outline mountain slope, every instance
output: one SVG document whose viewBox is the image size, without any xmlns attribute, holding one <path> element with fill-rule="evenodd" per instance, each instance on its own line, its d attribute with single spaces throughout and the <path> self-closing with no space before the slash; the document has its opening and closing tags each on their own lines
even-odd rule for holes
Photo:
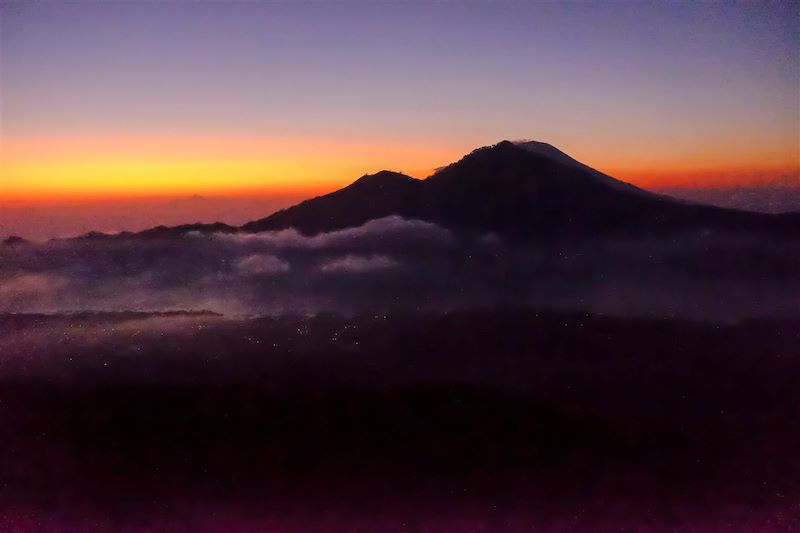
<svg viewBox="0 0 800 533">
<path fill-rule="evenodd" d="M 504 141 L 495 145 L 478 149 L 424 180 L 386 171 L 363 177 L 341 190 L 306 201 L 265 218 L 243 225 L 242 230 L 252 232 L 283 229 L 293 227 L 304 234 L 313 234 L 360 225 L 372 219 L 393 215 L 433 222 L 455 231 L 494 232 L 524 239 L 578 236 L 588 237 L 610 233 L 627 235 L 680 232 L 689 230 L 786 233 L 800 236 L 800 214 L 770 215 L 686 203 L 642 190 L 601 173 L 573 159 L 550 145 L 535 142 L 519 144 Z"/>
<path fill-rule="evenodd" d="M 548 158 L 555 162 L 560 163 L 565 166 L 583 170 L 599 181 L 615 188 L 645 195 L 653 195 L 651 193 L 625 182 L 616 179 L 600 172 L 578 161 L 550 144 L 536 141 L 528 141 L 515 144 L 531 153 Z"/>
<path fill-rule="evenodd" d="M 370 220 L 394 214 L 399 214 L 409 217 L 418 213 L 417 207 L 419 202 L 421 181 L 400 173 L 388 171 L 382 171 L 375 174 L 363 176 L 348 186 L 332 193 L 304 201 L 297 205 L 277 212 L 267 218 L 251 222 L 242 226 L 242 230 L 251 232 L 282 229 L 293 227 L 305 234 L 312 234 L 361 225 Z"/>
</svg>

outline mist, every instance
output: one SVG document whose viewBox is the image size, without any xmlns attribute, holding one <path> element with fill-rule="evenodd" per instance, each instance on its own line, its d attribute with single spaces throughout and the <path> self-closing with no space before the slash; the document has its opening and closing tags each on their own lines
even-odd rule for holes
<svg viewBox="0 0 800 533">
<path fill-rule="evenodd" d="M 353 228 L 307 236 L 292 229 L 257 233 L 190 233 L 160 236 L 95 236 L 0 246 L 0 312 L 28 312 L 208 310 L 233 316 L 333 313 L 348 315 L 373 312 L 437 312 L 471 308 L 516 307 L 582 311 L 628 316 L 673 316 L 711 320 L 735 320 L 753 316 L 799 315 L 800 306 L 800 244 L 789 239 L 770 239 L 699 232 L 647 239 L 612 238 L 523 244 L 491 234 L 463 236 L 431 223 L 391 216 Z"/>
</svg>

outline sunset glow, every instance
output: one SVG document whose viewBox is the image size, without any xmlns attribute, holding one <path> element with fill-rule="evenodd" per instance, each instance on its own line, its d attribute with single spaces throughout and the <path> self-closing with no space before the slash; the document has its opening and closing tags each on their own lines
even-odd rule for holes
<svg viewBox="0 0 800 533">
<path fill-rule="evenodd" d="M 317 195 L 345 185 L 361 175 L 384 169 L 398 170 L 418 178 L 428 177 L 437 167 L 452 163 L 471 148 L 464 146 L 445 146 L 320 139 L 204 137 L 192 136 L 141 136 L 106 138 L 41 138 L 4 141 L 0 197 L 8 201 L 51 201 L 57 199 L 199 194 L 236 195 L 308 192 Z M 605 172 L 643 187 L 676 186 L 721 186 L 783 182 L 798 176 L 800 162 L 789 141 L 786 145 L 745 147 L 730 152 L 732 145 L 687 147 L 676 154 L 658 150 L 614 151 L 595 144 L 579 146 L 571 154 Z"/>
<path fill-rule="evenodd" d="M 389 168 L 422 179 L 477 147 L 504 140 L 533 139 L 549 143 L 596 169 L 644 188 L 800 185 L 800 65 L 796 64 L 797 32 L 788 13 L 743 5 L 587 5 L 580 9 L 548 4 L 506 5 L 501 9 L 478 5 L 456 10 L 445 5 L 303 6 L 271 4 L 177 3 L 10 3 L 2 7 L 2 121 L 0 125 L 0 202 L 10 205 L 46 206 L 79 201 L 118 201 L 146 197 L 228 197 L 313 196 L 340 188 L 362 175 Z M 0 224 L 20 228 L 20 220 L 9 221 L 7 209 Z"/>
<path fill-rule="evenodd" d="M 0 0 L 0 531 L 198 532 L 479 531 L 486 533 L 545 531 L 794 531 L 800 522 L 800 428 L 798 418 L 800 303 L 800 0 L 460 0 Z"/>
<path fill-rule="evenodd" d="M 356 141 L 351 142 L 321 139 L 249 138 L 182 136 L 143 136 L 108 138 L 47 138 L 5 142 L 2 167 L 4 179 L 0 185 L 0 195 L 8 199 L 41 201 L 67 197 L 86 198 L 155 195 L 215 194 L 222 195 L 261 194 L 295 192 L 321 193 L 348 183 L 362 174 L 386 168 L 398 169 L 423 178 L 443 161 L 448 162 L 457 155 L 459 149 Z"/>
</svg>

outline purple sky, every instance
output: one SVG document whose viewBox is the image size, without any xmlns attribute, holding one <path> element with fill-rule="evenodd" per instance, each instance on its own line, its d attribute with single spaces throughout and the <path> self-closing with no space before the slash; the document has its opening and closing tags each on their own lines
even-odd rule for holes
<svg viewBox="0 0 800 533">
<path fill-rule="evenodd" d="M 345 2 L 313 3 L 219 2 L 51 2 L 3 1 L 0 43 L 3 173 L 0 196 L 57 198 L 68 194 L 213 194 L 230 186 L 232 192 L 271 184 L 282 190 L 329 190 L 366 173 L 389 167 L 420 176 L 476 147 L 507 139 L 532 138 L 552 143 L 585 163 L 642 186 L 757 184 L 800 180 L 800 9 L 797 2 L 760 3 L 708 2 L 631 3 Z"/>
<path fill-rule="evenodd" d="M 556 142 L 610 135 L 623 141 L 644 133 L 660 140 L 690 135 L 698 128 L 707 134 L 737 126 L 769 132 L 798 126 L 798 4 L 671 3 L 656 5 L 645 3 L 418 3 L 92 2 L 10 2 L 3 5 L 3 132 L 6 136 L 89 132 L 222 131 L 253 133 L 271 132 L 324 135 L 370 134 L 389 139 L 411 137 L 461 139 L 472 144 L 517 136 L 540 136 Z"/>
</svg>

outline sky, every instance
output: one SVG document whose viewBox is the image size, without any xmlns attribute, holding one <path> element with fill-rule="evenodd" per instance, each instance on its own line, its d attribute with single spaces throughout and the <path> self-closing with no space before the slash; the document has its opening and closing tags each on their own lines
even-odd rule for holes
<svg viewBox="0 0 800 533">
<path fill-rule="evenodd" d="M 2 0 L 0 8 L 0 231 L 45 234 L 78 230 L 68 206 L 94 206 L 102 222 L 115 229 L 137 229 L 170 219 L 174 198 L 216 198 L 229 207 L 228 223 L 251 215 L 235 206 L 259 197 L 268 210 L 345 185 L 363 174 L 391 168 L 421 178 L 477 147 L 508 139 L 534 139 L 551 143 L 577 159 L 614 176 L 647 188 L 772 186 L 800 182 L 800 3 L 704 3 L 562 2 L 558 3 L 412 2 L 47 2 Z M 224 208 L 204 200 L 181 221 L 207 220 Z M 134 210 L 149 198 L 157 198 L 138 220 L 120 221 L 113 212 Z M 24 221 L 31 208 L 56 231 Z"/>
</svg>

